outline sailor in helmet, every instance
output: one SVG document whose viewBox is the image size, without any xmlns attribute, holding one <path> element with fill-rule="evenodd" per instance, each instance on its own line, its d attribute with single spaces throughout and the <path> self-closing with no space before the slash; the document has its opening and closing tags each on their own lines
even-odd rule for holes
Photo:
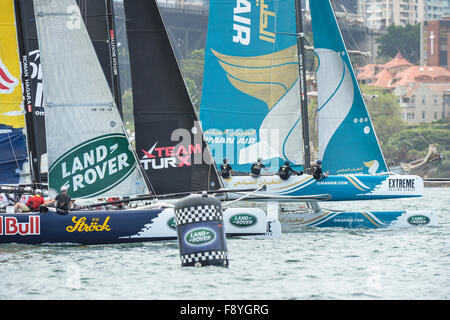
<svg viewBox="0 0 450 320">
<path fill-rule="evenodd" d="M 223 164 L 220 165 L 221 174 L 224 179 L 227 179 L 231 177 L 231 173 L 232 175 L 234 172 L 232 169 L 231 165 L 229 164 L 227 159 L 225 157 L 223 160 Z"/>
<path fill-rule="evenodd" d="M 56 199 L 48 200 L 46 203 L 47 206 L 52 204 L 56 202 L 56 212 L 64 215 L 69 213 L 70 203 L 71 205 L 71 197 L 68 195 L 67 190 L 68 192 L 67 187 L 63 186 L 60 189 L 61 192 L 54 198 Z"/>
<path fill-rule="evenodd" d="M 315 179 L 319 181 L 320 180 L 324 178 L 328 177 L 328 170 L 326 173 L 322 172 L 322 162 L 321 160 L 317 160 L 311 167 L 312 171 L 312 174 Z"/>
<path fill-rule="evenodd" d="M 289 178 L 292 172 L 298 175 L 302 175 L 303 173 L 302 171 L 298 172 L 292 169 L 292 168 L 290 165 L 289 161 L 285 161 L 284 163 L 285 164 L 281 166 L 278 172 L 278 176 L 279 175 L 281 179 L 286 180 Z"/>
<path fill-rule="evenodd" d="M 36 189 L 33 196 L 31 196 L 25 204 L 21 202 L 17 202 L 14 206 L 14 212 L 34 212 L 39 211 L 40 206 L 44 204 L 44 199 L 42 195 L 42 190 L 40 189 Z"/>
<path fill-rule="evenodd" d="M 259 177 L 260 173 L 261 173 L 261 169 L 264 168 L 265 170 L 269 170 L 268 169 L 262 162 L 262 158 L 258 158 L 256 163 L 253 164 L 251 168 L 251 176 L 255 178 Z"/>
</svg>

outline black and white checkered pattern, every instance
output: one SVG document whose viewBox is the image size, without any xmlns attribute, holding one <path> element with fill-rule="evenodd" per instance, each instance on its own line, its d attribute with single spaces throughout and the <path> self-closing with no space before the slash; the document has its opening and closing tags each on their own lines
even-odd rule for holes
<svg viewBox="0 0 450 320">
<path fill-rule="evenodd" d="M 228 258 L 228 252 L 226 251 L 206 251 L 208 252 L 203 252 L 195 253 L 184 255 L 181 256 L 181 260 L 183 264 L 188 263 L 204 261 L 211 260 L 227 260 Z"/>
<path fill-rule="evenodd" d="M 222 213 L 218 206 L 212 205 L 199 205 L 197 206 L 193 206 L 175 210 L 176 222 L 177 225 L 187 224 L 192 223 L 204 221 L 218 221 L 222 220 Z"/>
</svg>

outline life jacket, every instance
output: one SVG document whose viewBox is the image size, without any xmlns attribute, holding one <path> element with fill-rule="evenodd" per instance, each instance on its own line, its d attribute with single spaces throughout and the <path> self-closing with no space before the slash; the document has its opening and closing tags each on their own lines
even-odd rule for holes
<svg viewBox="0 0 450 320">
<path fill-rule="evenodd" d="M 315 179 L 320 179 L 322 175 L 322 171 L 320 167 L 318 166 L 312 166 L 312 174 Z"/>
<path fill-rule="evenodd" d="M 284 166 L 280 167 L 279 174 L 280 178 L 284 180 L 288 179 L 290 177 L 291 173 L 287 166 L 286 165 L 282 165 Z"/>
<path fill-rule="evenodd" d="M 221 173 L 222 177 L 226 178 L 230 176 L 230 174 L 231 166 L 230 166 L 227 164 L 221 164 Z"/>
<path fill-rule="evenodd" d="M 40 206 L 43 204 L 44 204 L 44 199 L 42 196 L 38 195 L 33 195 L 35 196 L 30 197 L 26 203 L 26 204 L 30 209 L 34 211 L 38 211 Z"/>
<path fill-rule="evenodd" d="M 255 175 L 259 175 L 261 171 L 261 165 L 258 163 L 254 164 L 253 164 L 251 168 L 251 173 Z"/>
</svg>

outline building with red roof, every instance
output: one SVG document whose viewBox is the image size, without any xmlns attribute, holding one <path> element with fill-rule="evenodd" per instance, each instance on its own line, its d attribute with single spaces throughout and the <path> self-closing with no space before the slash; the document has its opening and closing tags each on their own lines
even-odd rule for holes
<svg viewBox="0 0 450 320">
<path fill-rule="evenodd" d="M 443 67 L 439 66 L 416 66 L 407 61 L 399 52 L 393 59 L 384 64 L 370 64 L 358 69 L 358 73 L 357 78 L 361 83 L 382 88 L 394 94 L 399 98 L 403 119 L 412 124 L 430 122 L 440 119 L 450 119 L 450 71 Z"/>
</svg>

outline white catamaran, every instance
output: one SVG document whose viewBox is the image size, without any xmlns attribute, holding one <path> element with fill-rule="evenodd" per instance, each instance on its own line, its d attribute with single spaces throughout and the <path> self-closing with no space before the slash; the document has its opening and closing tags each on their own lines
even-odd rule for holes
<svg viewBox="0 0 450 320">
<path fill-rule="evenodd" d="M 202 102 L 200 114 L 204 133 L 218 165 L 225 157 L 237 172 L 250 172 L 250 165 L 261 157 L 273 175 L 261 175 L 256 178 L 249 175 L 237 175 L 225 180 L 225 187 L 232 189 L 257 187 L 265 184 L 268 190 L 255 193 L 247 200 L 260 200 L 268 202 L 285 201 L 298 201 L 301 196 L 327 196 L 330 201 L 367 200 L 418 197 L 423 195 L 423 179 L 414 175 L 393 175 L 389 173 L 360 89 L 331 4 L 329 0 L 315 0 L 310 3 L 314 48 L 318 65 L 317 69 L 319 140 L 319 157 L 323 162 L 323 170 L 329 172 L 328 177 L 317 181 L 310 174 L 310 154 L 306 97 L 306 83 L 304 49 L 300 1 L 287 1 L 241 0 L 224 2 L 212 0 L 210 4 L 208 35 L 205 53 L 205 67 Z M 280 213 L 280 221 L 286 223 L 292 222 L 299 226 L 356 227 L 382 227 L 398 225 L 436 224 L 436 216 L 430 212 L 394 211 L 335 212 L 321 209 L 316 202 L 309 202 L 312 213 Z M 306 174 L 292 176 L 286 181 L 274 174 L 285 161 Z M 239 197 L 238 193 L 227 196 Z"/>
</svg>

